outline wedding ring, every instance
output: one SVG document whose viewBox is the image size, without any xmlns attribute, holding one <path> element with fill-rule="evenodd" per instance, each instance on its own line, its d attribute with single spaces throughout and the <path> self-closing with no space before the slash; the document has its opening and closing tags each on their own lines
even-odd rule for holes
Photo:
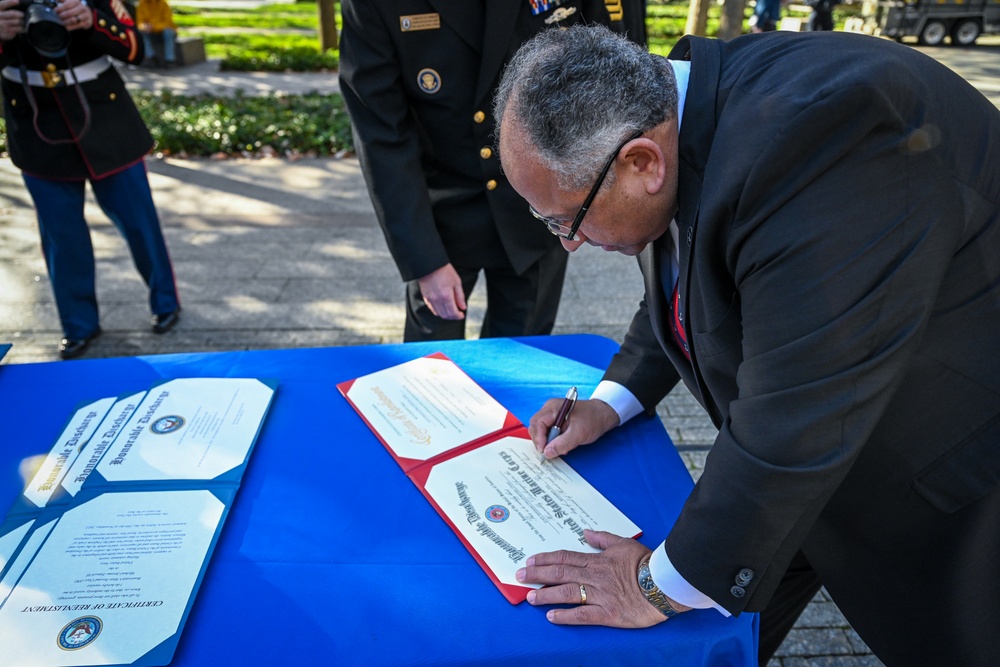
<svg viewBox="0 0 1000 667">
<path fill-rule="evenodd" d="M 584 584 L 580 584 L 580 590 L 581 604 L 587 604 L 587 592 Z"/>
</svg>

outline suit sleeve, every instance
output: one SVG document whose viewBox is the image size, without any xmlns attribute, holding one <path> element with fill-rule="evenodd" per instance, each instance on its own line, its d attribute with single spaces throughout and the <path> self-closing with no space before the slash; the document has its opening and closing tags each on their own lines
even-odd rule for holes
<svg viewBox="0 0 1000 667">
<path fill-rule="evenodd" d="M 646 411 L 653 411 L 656 406 L 679 381 L 679 376 L 672 363 L 661 347 L 653 331 L 646 303 L 647 295 L 640 304 L 639 310 L 634 316 L 622 345 L 613 358 L 602 379 L 620 384 L 628 389 L 639 401 Z"/>
<path fill-rule="evenodd" d="M 352 120 L 355 146 L 376 214 L 403 281 L 417 279 L 449 263 L 449 258 L 433 218 L 428 188 L 421 161 L 422 154 L 417 125 L 402 86 L 399 61 L 386 26 L 373 3 L 365 0 L 346 0 L 342 3 L 343 25 L 340 44 L 340 81 L 343 96 Z"/>
<path fill-rule="evenodd" d="M 801 109 L 772 96 L 752 105 L 779 120 L 777 131 L 758 147 L 737 147 L 755 156 L 745 182 L 734 185 L 739 191 L 738 203 L 725 237 L 725 258 L 742 310 L 742 360 L 736 374 L 737 389 L 702 476 L 666 541 L 666 552 L 684 578 L 732 613 L 761 610 L 767 603 L 789 563 L 869 441 L 915 355 L 949 260 L 957 250 L 963 210 L 956 182 L 933 153 L 914 140 L 915 132 L 900 115 L 892 86 L 853 86 L 834 91 Z M 729 128 L 721 122 L 714 143 L 731 142 L 759 121 L 745 114 Z M 745 567 L 756 573 L 748 586 L 734 586 L 734 577 Z M 702 208 L 702 218 L 726 214 Z"/>
</svg>

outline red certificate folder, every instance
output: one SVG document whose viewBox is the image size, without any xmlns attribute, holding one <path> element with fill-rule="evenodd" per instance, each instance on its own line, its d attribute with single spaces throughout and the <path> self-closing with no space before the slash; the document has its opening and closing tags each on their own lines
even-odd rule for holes
<svg viewBox="0 0 1000 667">
<path fill-rule="evenodd" d="M 337 387 L 405 472 L 409 472 L 419 466 L 452 457 L 524 426 L 515 416 L 493 399 L 444 354 L 436 353 L 365 377 L 340 383 Z M 436 374 L 432 369 L 439 364 L 445 368 L 455 381 L 466 385 L 464 389 L 481 391 L 480 405 L 495 412 L 497 416 L 491 423 L 482 422 L 466 424 L 464 430 L 471 438 L 465 441 L 451 440 L 452 446 L 440 451 L 432 446 L 422 447 L 421 439 L 433 439 L 442 434 L 430 434 L 425 426 L 430 419 L 419 421 L 419 411 L 404 412 L 405 407 L 397 404 L 418 401 L 417 390 L 404 388 L 387 396 L 388 389 L 376 382 L 371 383 L 363 397 L 359 395 L 356 384 L 384 373 L 393 373 L 404 378 L 424 372 Z M 390 431 L 384 427 L 386 423 L 397 423 L 400 428 Z M 448 405 L 437 405 L 440 412 L 451 412 Z M 398 446 L 401 439 L 407 440 L 412 447 Z M 376 416 L 383 416 L 382 423 L 372 423 Z M 445 429 L 445 435 L 455 435 L 450 429 Z M 457 409 L 469 409 L 468 405 Z M 372 408 L 379 411 L 373 415 Z"/>
<path fill-rule="evenodd" d="M 433 354 L 337 385 L 343 395 L 460 540 L 509 602 L 519 604 L 534 587 L 517 583 L 514 574 L 529 556 L 539 552 L 563 549 L 594 551 L 583 539 L 584 527 L 637 537 L 642 531 L 561 459 L 542 462 L 524 425 L 442 354 Z"/>
</svg>

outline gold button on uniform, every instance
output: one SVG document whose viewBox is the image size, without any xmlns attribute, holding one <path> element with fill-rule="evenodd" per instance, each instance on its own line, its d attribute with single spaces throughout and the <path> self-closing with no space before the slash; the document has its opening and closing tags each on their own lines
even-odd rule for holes
<svg viewBox="0 0 1000 667">
<path fill-rule="evenodd" d="M 474 115 L 474 121 L 478 124 L 484 122 L 486 117 L 484 111 L 476 111 Z"/>
<path fill-rule="evenodd" d="M 116 93 L 110 93 L 109 97 L 113 102 L 116 98 Z"/>
<path fill-rule="evenodd" d="M 482 159 L 488 159 L 492 157 L 493 153 L 490 147 L 483 147 L 480 151 L 480 155 Z"/>
<path fill-rule="evenodd" d="M 496 189 L 497 185 L 497 181 L 492 179 L 491 179 L 486 182 L 486 186 L 487 190 L 491 191 Z"/>
</svg>

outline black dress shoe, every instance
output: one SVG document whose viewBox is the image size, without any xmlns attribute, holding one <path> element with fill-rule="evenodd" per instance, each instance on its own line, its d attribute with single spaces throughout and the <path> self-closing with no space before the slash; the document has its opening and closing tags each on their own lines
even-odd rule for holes
<svg viewBox="0 0 1000 667">
<path fill-rule="evenodd" d="M 152 319 L 152 332 L 158 334 L 162 334 L 171 330 L 179 321 L 181 309 L 177 308 L 176 310 L 165 314 L 158 315 L 154 315 Z"/>
<path fill-rule="evenodd" d="M 60 358 L 64 360 L 72 359 L 81 355 L 89 346 L 102 332 L 99 327 L 90 336 L 80 339 L 70 339 L 66 338 L 62 339 L 59 348 Z"/>
</svg>

